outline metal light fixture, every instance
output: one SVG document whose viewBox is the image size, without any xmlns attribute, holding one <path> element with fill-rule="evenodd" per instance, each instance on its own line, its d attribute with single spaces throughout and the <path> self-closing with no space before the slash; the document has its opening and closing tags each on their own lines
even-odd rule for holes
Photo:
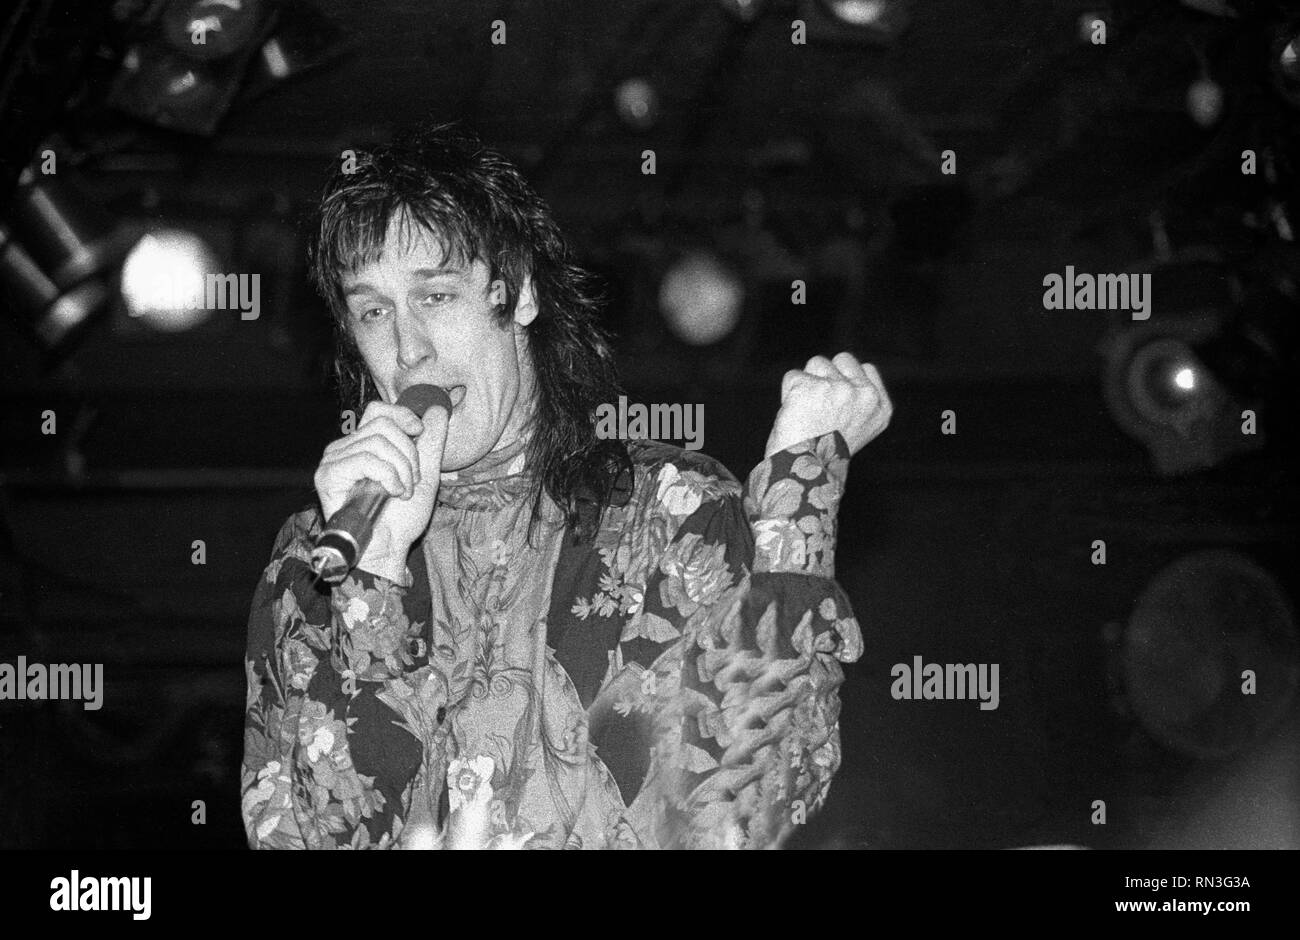
<svg viewBox="0 0 1300 940">
<path fill-rule="evenodd" d="M 13 236 L 8 226 L 0 222 L 0 292 L 9 307 L 32 333 L 42 347 L 49 352 L 63 345 L 81 327 L 89 322 L 93 314 L 109 300 L 111 292 L 99 279 L 90 279 L 65 291 L 60 289 Z"/>
<path fill-rule="evenodd" d="M 25 172 L 7 214 L 7 222 L 0 225 L 0 275 L 13 309 L 50 353 L 69 342 L 113 294 L 106 280 L 138 239 L 140 233 L 115 222 L 111 216 L 61 178 L 37 176 L 29 170 Z"/>
<path fill-rule="evenodd" d="M 1220 318 L 1212 312 L 1112 329 L 1099 346 L 1105 359 L 1103 387 L 1108 408 L 1119 427 L 1146 447 L 1159 474 L 1176 475 L 1217 465 L 1232 454 L 1259 448 L 1262 437 L 1240 433 L 1241 415 L 1246 404 L 1224 386 L 1196 353 L 1196 348 L 1217 333 Z"/>
<path fill-rule="evenodd" d="M 212 135 L 240 89 L 251 59 L 262 46 L 276 21 L 275 9 L 262 0 L 171 0 L 138 25 L 136 37 L 126 54 L 109 96 L 110 105 L 135 117 L 167 128 L 207 136 Z"/>
</svg>

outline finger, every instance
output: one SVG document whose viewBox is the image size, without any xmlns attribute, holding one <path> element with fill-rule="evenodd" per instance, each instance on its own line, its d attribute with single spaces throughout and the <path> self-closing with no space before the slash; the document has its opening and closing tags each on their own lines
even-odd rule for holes
<svg viewBox="0 0 1300 940">
<path fill-rule="evenodd" d="M 414 466 L 415 452 L 414 438 L 423 431 L 423 425 L 417 418 L 414 433 L 407 432 L 406 425 L 388 416 L 378 416 L 369 423 L 361 426 L 350 437 L 359 440 L 369 435 L 378 434 L 391 441 L 404 453 L 409 455 Z"/>
<path fill-rule="evenodd" d="M 808 361 L 805 367 L 805 371 L 814 376 L 825 378 L 834 378 L 838 376 L 838 371 L 829 359 L 824 356 L 815 356 Z"/>
<path fill-rule="evenodd" d="M 789 370 L 782 376 L 781 391 L 781 401 L 786 402 L 795 388 L 815 378 L 803 370 Z"/>
<path fill-rule="evenodd" d="M 811 394 L 815 388 L 837 379 L 841 380 L 836 372 L 836 379 L 830 379 L 800 370 L 791 370 L 783 380 L 782 397 L 782 403 L 786 402 L 792 394 Z"/>
<path fill-rule="evenodd" d="M 381 458 L 397 470 L 405 492 L 409 492 L 415 486 L 418 461 L 414 443 L 399 432 L 395 432 L 395 439 L 385 435 L 382 430 L 356 439 L 350 447 L 339 453 L 340 460 L 354 453 L 367 452 Z"/>
<path fill-rule="evenodd" d="M 426 482 L 432 474 L 440 474 L 442 458 L 445 448 L 450 416 L 444 408 L 435 407 L 426 412 L 422 425 L 424 429 L 414 443 L 418 453 L 417 482 Z"/>
<path fill-rule="evenodd" d="M 330 466 L 330 475 L 348 482 L 349 488 L 362 480 L 368 479 L 378 482 L 392 496 L 402 498 L 407 491 L 396 467 L 374 453 L 367 451 L 359 451 L 342 457 Z"/>
<path fill-rule="evenodd" d="M 863 364 L 863 371 L 869 382 L 876 390 L 880 399 L 882 407 L 887 411 L 892 412 L 892 403 L 890 399 L 883 379 L 877 367 L 871 364 Z"/>
<path fill-rule="evenodd" d="M 418 416 L 408 408 L 375 400 L 369 404 L 363 413 L 362 419 L 358 426 L 358 431 L 368 423 L 382 417 L 388 418 L 396 423 L 404 432 L 410 436 L 418 435 L 422 430 L 422 425 Z"/>
<path fill-rule="evenodd" d="M 852 353 L 845 351 L 838 354 L 832 359 L 832 363 L 840 373 L 852 384 L 860 387 L 870 383 L 861 363 Z"/>
<path fill-rule="evenodd" d="M 387 441 L 395 446 L 400 452 L 405 463 L 410 468 L 410 480 L 412 488 L 419 480 L 419 460 L 417 440 L 391 424 L 383 423 L 378 425 L 376 430 Z"/>
<path fill-rule="evenodd" d="M 347 450 L 356 440 L 361 439 L 371 433 L 382 433 L 400 445 L 401 440 L 408 440 L 422 432 L 423 426 L 419 419 L 407 409 L 403 408 L 392 414 L 373 413 L 351 432 L 329 443 L 323 452 L 327 455 Z"/>
</svg>

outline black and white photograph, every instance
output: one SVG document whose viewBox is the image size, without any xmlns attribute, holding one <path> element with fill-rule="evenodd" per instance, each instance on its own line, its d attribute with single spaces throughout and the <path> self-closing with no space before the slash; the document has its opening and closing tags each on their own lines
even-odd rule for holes
<svg viewBox="0 0 1300 940">
<path fill-rule="evenodd" d="M 175 877 L 209 878 L 209 898 L 259 882 L 268 912 L 344 869 L 231 860 L 247 850 L 666 850 L 716 873 L 716 851 L 852 852 L 852 870 L 1029 872 L 1040 889 L 979 888 L 995 906 L 1047 891 L 1057 918 L 1185 913 L 1233 926 L 1268 908 L 1265 860 L 1300 849 L 1300 631 L 1297 627 L 1297 324 L 1300 302 L 1300 5 L 1274 0 L 13 0 L 0 25 L 0 864 L 29 871 L 6 911 L 102 913 L 103 921 L 190 922 Z M 484 858 L 474 880 L 512 877 Z M 526 879 L 584 876 L 528 866 Z M 749 876 L 786 870 L 776 855 Z"/>
</svg>

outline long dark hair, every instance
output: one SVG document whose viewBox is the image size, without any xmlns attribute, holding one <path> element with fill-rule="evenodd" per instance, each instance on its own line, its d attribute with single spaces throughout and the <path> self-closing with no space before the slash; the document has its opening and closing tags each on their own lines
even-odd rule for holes
<svg viewBox="0 0 1300 940">
<path fill-rule="evenodd" d="M 456 123 L 417 126 L 400 134 L 390 143 L 344 153 L 321 198 L 317 232 L 309 257 L 311 279 L 332 310 L 335 338 L 334 373 L 342 407 L 360 411 L 379 395 L 352 335 L 341 286 L 342 276 L 378 259 L 391 220 L 418 226 L 441 240 L 450 256 L 465 264 L 480 259 L 489 267 L 489 281 L 503 279 L 508 298 L 496 313 L 502 326 L 512 321 L 525 275 L 530 275 L 539 313 L 526 330 L 536 381 L 535 425 L 526 457 L 537 478 L 530 533 L 538 520 L 543 492 L 549 494 L 581 538 L 590 538 L 605 507 L 630 496 L 631 462 L 623 442 L 597 439 L 592 415 L 599 404 L 616 400 L 621 391 L 609 341 L 598 320 L 606 298 L 590 274 L 577 265 L 547 206 L 512 164 Z"/>
</svg>

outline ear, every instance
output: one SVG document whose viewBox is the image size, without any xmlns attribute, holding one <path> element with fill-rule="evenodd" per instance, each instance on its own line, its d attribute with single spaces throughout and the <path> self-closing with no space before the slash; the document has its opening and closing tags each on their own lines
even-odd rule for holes
<svg viewBox="0 0 1300 940">
<path fill-rule="evenodd" d="M 526 327 L 534 321 L 539 313 L 530 275 L 525 275 L 521 287 L 513 318 L 515 323 L 522 327 Z M 506 304 L 506 286 L 503 280 L 499 279 L 493 282 L 490 302 L 494 304 Z"/>
</svg>

